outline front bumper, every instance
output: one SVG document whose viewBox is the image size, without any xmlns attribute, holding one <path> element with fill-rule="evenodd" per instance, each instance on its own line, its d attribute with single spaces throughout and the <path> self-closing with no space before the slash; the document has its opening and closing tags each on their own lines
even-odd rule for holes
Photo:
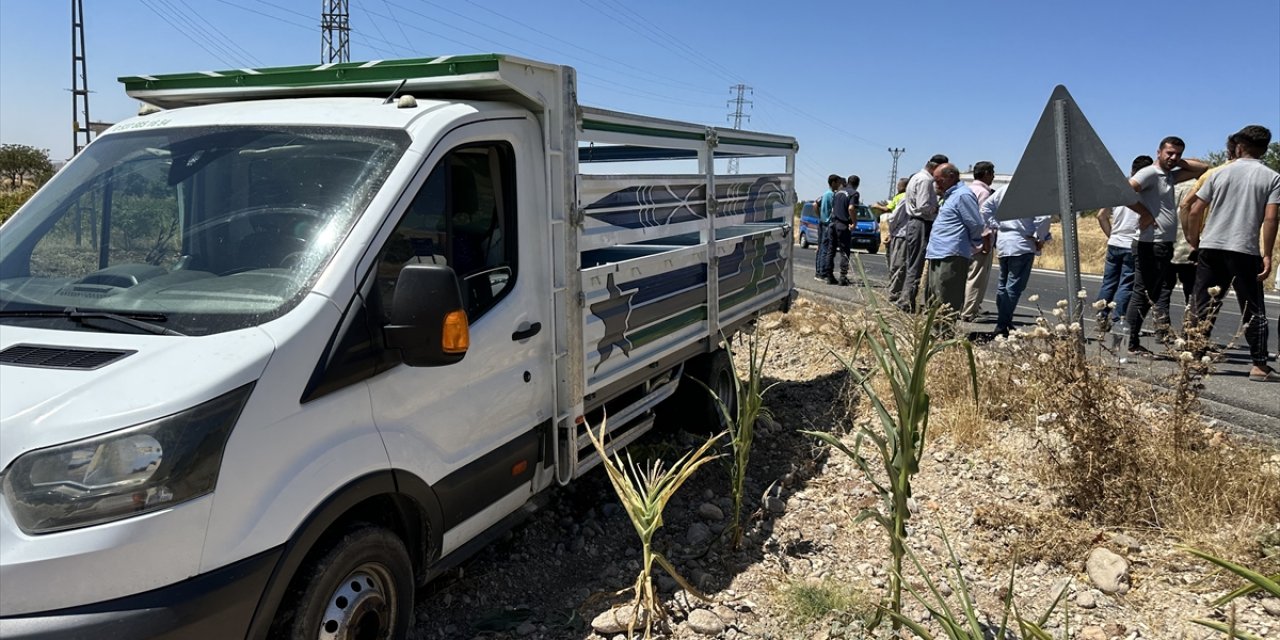
<svg viewBox="0 0 1280 640">
<path fill-rule="evenodd" d="M 244 638 L 264 590 L 282 552 L 281 546 L 176 584 L 150 591 L 105 602 L 0 619 L 0 638 L 7 640 L 96 640 L 104 638 L 119 639 L 190 640 Z M 110 576 L 87 575 L 85 580 L 110 579 Z"/>
<path fill-rule="evenodd" d="M 856 247 L 878 247 L 881 240 L 879 234 L 873 235 L 852 235 L 850 242 L 851 246 Z"/>
</svg>

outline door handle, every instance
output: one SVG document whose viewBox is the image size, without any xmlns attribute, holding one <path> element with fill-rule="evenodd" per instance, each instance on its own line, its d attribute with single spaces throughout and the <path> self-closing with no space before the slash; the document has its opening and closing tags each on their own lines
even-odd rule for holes
<svg viewBox="0 0 1280 640">
<path fill-rule="evenodd" d="M 525 329 L 516 331 L 512 333 L 511 338 L 514 341 L 521 341 L 532 337 L 539 333 L 542 327 L 541 322 L 534 322 Z"/>
</svg>

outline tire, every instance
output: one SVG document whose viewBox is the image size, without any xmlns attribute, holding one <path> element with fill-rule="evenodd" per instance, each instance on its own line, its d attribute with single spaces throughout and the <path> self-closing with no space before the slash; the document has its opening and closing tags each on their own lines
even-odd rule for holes
<svg viewBox="0 0 1280 640">
<path fill-rule="evenodd" d="M 807 237 L 807 233 L 803 230 L 801 230 L 800 235 L 800 239 L 799 244 L 802 249 L 806 249 L 810 247 L 810 243 Z"/>
<path fill-rule="evenodd" d="M 871 244 L 867 251 L 871 255 L 877 254 L 879 247 L 879 242 Z"/>
<path fill-rule="evenodd" d="M 288 640 L 403 640 L 413 620 L 414 582 L 412 561 L 402 539 L 383 527 L 360 523 L 350 527 L 323 552 L 310 558 L 295 577 L 270 636 Z"/>
<path fill-rule="evenodd" d="M 726 427 L 719 405 L 708 389 L 715 391 L 724 401 L 731 415 L 736 414 L 736 393 L 733 381 L 733 372 L 727 349 L 720 349 L 695 357 L 686 362 L 683 376 L 675 393 L 658 408 L 659 419 L 666 429 L 682 429 L 690 432 L 711 434 L 723 431 Z"/>
</svg>

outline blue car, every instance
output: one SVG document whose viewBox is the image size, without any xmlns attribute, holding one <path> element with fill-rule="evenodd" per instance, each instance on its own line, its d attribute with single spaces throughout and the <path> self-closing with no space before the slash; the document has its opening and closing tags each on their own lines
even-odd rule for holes
<svg viewBox="0 0 1280 640">
<path fill-rule="evenodd" d="M 851 233 L 851 248 L 864 250 L 871 255 L 877 253 L 881 243 L 878 219 L 867 205 L 858 205 L 855 223 Z M 816 246 L 819 241 L 819 220 L 815 212 L 814 202 L 808 201 L 803 203 L 800 222 L 798 242 L 802 248 L 807 248 L 812 245 Z"/>
</svg>

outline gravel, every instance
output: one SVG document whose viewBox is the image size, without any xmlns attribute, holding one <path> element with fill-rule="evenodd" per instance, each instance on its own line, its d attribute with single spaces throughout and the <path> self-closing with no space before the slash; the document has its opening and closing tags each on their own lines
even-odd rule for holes
<svg viewBox="0 0 1280 640">
<path fill-rule="evenodd" d="M 830 351 L 848 355 L 853 345 L 845 311 L 801 298 L 789 314 L 762 318 L 756 333 L 772 340 L 764 375 L 776 386 L 765 399 L 775 419 L 758 425 L 743 507 L 745 533 L 741 550 L 728 549 L 728 474 L 723 464 L 706 465 L 680 490 L 666 511 L 654 544 L 689 584 L 713 600 L 704 603 L 658 567 L 654 571 L 660 595 L 671 616 L 663 637 L 689 640 L 711 638 L 884 638 L 885 629 L 866 635 L 858 625 L 857 610 L 802 615 L 790 594 L 794 585 L 832 585 L 857 592 L 863 603 L 881 598 L 888 583 L 886 537 L 875 521 L 852 522 L 862 509 L 878 507 L 876 493 L 849 459 L 797 430 L 830 431 L 841 435 L 870 420 L 865 402 L 848 402 L 849 376 Z M 1014 594 L 1022 615 L 1036 619 L 1065 587 L 1073 636 L 1084 638 L 1204 638 L 1208 630 L 1190 623 L 1189 619 L 1221 617 L 1208 603 L 1238 585 L 1174 548 L 1175 541 L 1147 531 L 1109 531 L 1053 514 L 1054 494 L 1031 470 L 1040 453 L 1024 429 L 1008 427 L 992 435 L 986 448 L 968 451 L 932 434 L 914 489 L 910 548 L 956 603 L 959 583 L 940 535 L 944 530 L 961 562 L 960 570 L 979 608 L 998 623 L 1011 566 L 1016 562 Z M 467 562 L 434 581 L 420 594 L 414 640 L 493 638 L 621 639 L 631 611 L 612 616 L 610 608 L 627 604 L 639 566 L 638 540 L 600 468 L 568 486 L 550 490 L 542 509 Z M 1125 563 L 1123 596 L 1099 593 L 1086 569 L 1089 556 L 1104 551 Z M 631 445 L 634 457 L 661 454 L 669 460 L 700 443 L 697 435 L 655 431 Z M 1280 603 L 1253 597 L 1241 601 L 1236 617 L 1241 628 L 1280 630 Z M 923 609 L 905 595 L 912 616 L 932 626 Z M 1060 636 L 1060 614 L 1048 624 Z M 1022 416 L 1023 424 L 1034 425 L 1036 416 Z"/>
</svg>

